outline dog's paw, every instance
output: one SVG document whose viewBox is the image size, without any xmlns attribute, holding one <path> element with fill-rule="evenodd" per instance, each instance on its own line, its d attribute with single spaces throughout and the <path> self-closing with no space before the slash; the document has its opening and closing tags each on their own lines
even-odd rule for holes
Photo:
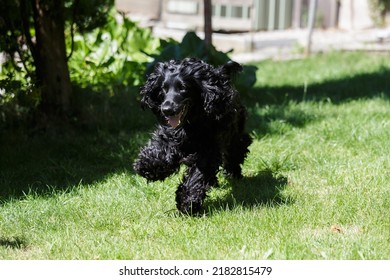
<svg viewBox="0 0 390 280">
<path fill-rule="evenodd" d="M 167 163 L 163 165 L 162 166 L 161 162 L 150 160 L 152 161 L 144 160 L 146 159 L 141 160 L 139 159 L 134 162 L 133 167 L 133 168 L 137 174 L 145 178 L 149 181 L 163 181 L 163 180 L 177 171 L 178 167 L 174 166 L 171 166 Z"/>
</svg>

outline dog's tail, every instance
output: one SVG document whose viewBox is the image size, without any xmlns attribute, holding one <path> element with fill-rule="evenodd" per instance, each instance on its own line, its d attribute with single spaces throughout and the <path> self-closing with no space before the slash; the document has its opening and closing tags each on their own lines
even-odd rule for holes
<svg viewBox="0 0 390 280">
<path fill-rule="evenodd" d="M 238 63 L 234 61 L 228 61 L 227 63 L 217 69 L 218 73 L 221 77 L 226 78 L 229 80 L 233 80 L 239 72 L 240 73 L 243 69 L 243 67 Z"/>
</svg>

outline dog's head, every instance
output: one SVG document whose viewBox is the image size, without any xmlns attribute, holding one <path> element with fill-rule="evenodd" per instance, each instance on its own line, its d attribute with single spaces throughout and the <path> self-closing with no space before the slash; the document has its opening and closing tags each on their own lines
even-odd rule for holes
<svg viewBox="0 0 390 280">
<path fill-rule="evenodd" d="M 193 122 L 205 116 L 208 118 L 219 119 L 229 112 L 233 102 L 237 96 L 237 93 L 231 84 L 231 80 L 232 76 L 241 70 L 241 65 L 235 62 L 231 61 L 220 67 L 216 68 L 200 60 L 192 58 L 188 58 L 181 61 L 171 61 L 157 64 L 153 72 L 148 78 L 145 84 L 141 89 L 141 103 L 142 107 L 151 109 L 162 123 L 173 128 L 178 128 L 188 122 Z"/>
</svg>

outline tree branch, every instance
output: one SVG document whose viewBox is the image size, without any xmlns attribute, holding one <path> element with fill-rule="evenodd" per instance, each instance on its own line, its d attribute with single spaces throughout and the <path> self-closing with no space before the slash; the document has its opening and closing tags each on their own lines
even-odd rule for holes
<svg viewBox="0 0 390 280">
<path fill-rule="evenodd" d="M 73 53 L 74 49 L 74 36 L 75 30 L 74 26 L 75 24 L 75 20 L 77 9 L 79 2 L 79 0 L 75 0 L 73 5 L 72 16 L 70 27 L 71 37 L 71 48 L 70 52 L 67 56 L 67 60 L 68 62 Z"/>
<path fill-rule="evenodd" d="M 26 5 L 26 1 L 20 1 L 20 13 L 22 24 L 22 31 L 24 36 L 26 40 L 26 42 L 34 58 L 36 55 L 36 48 L 35 44 L 32 39 L 32 37 L 30 31 L 29 17 Z"/>
</svg>

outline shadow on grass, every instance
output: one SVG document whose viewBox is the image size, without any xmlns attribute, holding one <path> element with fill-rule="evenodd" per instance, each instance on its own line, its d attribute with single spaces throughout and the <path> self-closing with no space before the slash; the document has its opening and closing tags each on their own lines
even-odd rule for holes
<svg viewBox="0 0 390 280">
<path fill-rule="evenodd" d="M 282 134 L 290 128 L 294 127 L 301 128 L 310 123 L 317 120 L 320 118 L 317 114 L 313 115 L 299 108 L 293 108 L 287 104 L 281 104 L 274 106 L 268 106 L 266 111 L 264 111 L 261 113 L 257 112 L 252 108 L 248 107 L 248 113 L 250 116 L 247 121 L 247 127 L 248 131 L 253 132 L 255 137 L 262 136 L 262 135 L 278 133 L 278 134 Z"/>
<path fill-rule="evenodd" d="M 306 89 L 302 86 L 298 86 L 262 87 L 255 87 L 247 97 L 247 103 L 249 107 L 257 102 L 261 104 L 284 104 L 289 101 L 303 102 L 304 101 L 327 101 L 336 104 L 358 99 L 366 99 L 380 96 L 389 99 L 390 97 L 390 83 L 388 82 L 390 78 L 390 69 L 383 67 L 378 71 L 371 73 L 364 73 L 338 79 L 325 81 L 320 83 L 309 84 Z"/>
<path fill-rule="evenodd" d="M 8 238 L 4 238 L 0 237 L 0 247 L 8 248 L 13 249 L 23 249 L 27 247 L 27 242 L 22 239 L 18 237 Z"/>
<path fill-rule="evenodd" d="M 237 207 L 251 208 L 260 206 L 269 207 L 273 207 L 285 204 L 293 203 L 293 199 L 283 194 L 284 190 L 287 186 L 287 178 L 283 176 L 276 174 L 271 170 L 266 169 L 261 171 L 257 175 L 250 177 L 245 177 L 239 180 L 233 180 L 227 185 L 232 186 L 231 192 L 224 196 L 213 200 L 207 200 L 205 204 L 205 209 L 208 209 L 208 214 L 212 214 L 216 213 Z"/>
<path fill-rule="evenodd" d="M 101 132 L 97 133 L 89 133 L 67 130 L 66 135 L 58 136 L 39 135 L 31 137 L 24 135 L 8 135 L 1 142 L 0 151 L 1 155 L 0 162 L 0 205 L 11 199 L 18 199 L 29 193 L 36 195 L 50 195 L 58 191 L 70 191 L 81 183 L 88 184 L 104 179 L 107 175 L 117 172 L 132 172 L 132 162 L 136 156 L 137 148 L 143 140 L 143 134 L 139 135 L 126 133 L 113 134 Z"/>
<path fill-rule="evenodd" d="M 81 184 L 91 184 L 105 179 L 108 175 L 119 172 L 133 172 L 132 164 L 142 144 L 147 141 L 148 135 L 154 125 L 154 118 L 151 113 L 144 113 L 139 104 L 138 95 L 136 90 L 111 96 L 93 92 L 87 89 L 83 92 L 80 88 L 74 88 L 78 97 L 74 102 L 74 111 L 79 111 L 73 120 L 73 125 L 59 126 L 43 129 L 32 129 L 25 124 L 18 128 L 0 132 L 0 205 L 12 199 L 19 199 L 29 193 L 42 196 L 51 195 L 57 191 L 69 191 Z"/>
</svg>

